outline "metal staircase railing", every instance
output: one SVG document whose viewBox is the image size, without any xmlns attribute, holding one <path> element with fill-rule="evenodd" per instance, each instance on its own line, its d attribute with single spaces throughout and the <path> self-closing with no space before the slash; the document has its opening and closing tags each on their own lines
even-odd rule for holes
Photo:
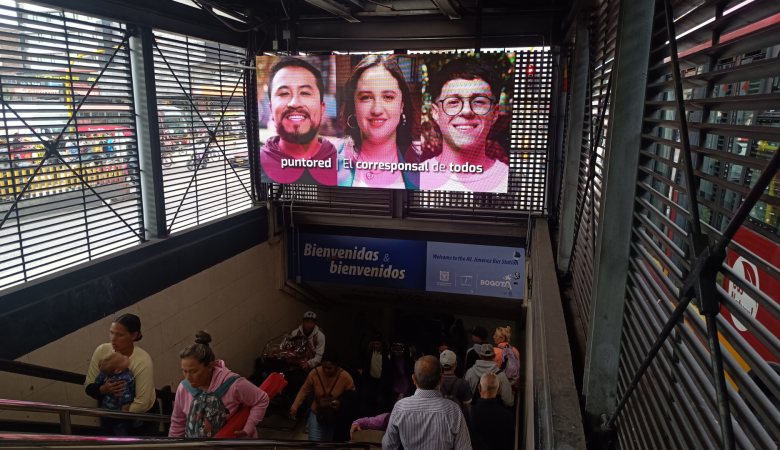
<svg viewBox="0 0 780 450">
<path fill-rule="evenodd" d="M 0 410 L 59 414 L 62 435 L 0 434 L 0 447 L 23 448 L 32 448 L 65 446 L 72 447 L 105 447 L 119 444 L 124 448 L 137 448 L 142 449 L 165 448 L 188 449 L 203 448 L 302 449 L 306 448 L 361 449 L 381 448 L 381 445 L 366 443 L 317 443 L 306 441 L 246 440 L 226 439 L 222 440 L 204 439 L 161 438 L 157 437 L 143 438 L 128 438 L 71 436 L 71 416 L 86 416 L 107 419 L 116 419 L 137 420 L 170 423 L 171 417 L 166 415 L 135 413 L 41 403 L 0 399 Z"/>
<path fill-rule="evenodd" d="M 77 407 L 44 403 L 0 399 L 0 410 L 46 413 L 58 414 L 60 418 L 60 428 L 63 435 L 72 435 L 71 416 L 84 416 L 111 419 L 139 420 L 166 423 L 170 423 L 171 416 L 167 415 L 136 413 L 104 409 Z"/>
<path fill-rule="evenodd" d="M 363 443 L 322 443 L 305 441 L 283 440 L 229 439 L 220 440 L 206 439 L 154 438 L 115 438 L 83 437 L 77 436 L 69 437 L 46 435 L 0 435 L 0 447 L 19 449 L 33 449 L 63 447 L 74 448 L 110 448 L 115 446 L 124 449 L 200 449 L 204 448 L 255 449 L 357 449 L 363 449 L 368 450 L 381 448 L 381 444 Z"/>
</svg>

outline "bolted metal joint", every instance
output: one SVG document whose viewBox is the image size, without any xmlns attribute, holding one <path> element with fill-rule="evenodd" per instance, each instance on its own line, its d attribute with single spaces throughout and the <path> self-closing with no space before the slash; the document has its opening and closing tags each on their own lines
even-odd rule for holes
<svg viewBox="0 0 780 450">
<path fill-rule="evenodd" d="M 698 306 L 702 314 L 711 313 L 717 314 L 720 310 L 720 305 L 719 296 L 717 289 L 716 276 L 725 258 L 725 254 L 714 255 L 710 253 L 710 247 L 705 247 L 694 262 L 692 269 L 683 287 L 682 294 L 686 296 L 695 296 L 698 300 Z"/>
</svg>

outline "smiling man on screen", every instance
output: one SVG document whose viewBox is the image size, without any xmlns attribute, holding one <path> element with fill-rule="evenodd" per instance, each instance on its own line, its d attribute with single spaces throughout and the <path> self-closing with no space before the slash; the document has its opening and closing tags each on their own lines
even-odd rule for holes
<svg viewBox="0 0 780 450">
<path fill-rule="evenodd" d="M 490 66 L 473 58 L 458 58 L 447 63 L 436 73 L 430 76 L 429 90 L 432 100 L 432 117 L 441 133 L 441 152 L 431 160 L 432 169 L 422 175 L 422 189 L 457 191 L 488 192 L 507 192 L 508 174 L 509 170 L 506 151 L 496 142 L 487 138 L 498 119 L 499 104 L 503 84 L 500 75 Z"/>
<path fill-rule="evenodd" d="M 261 150 L 262 182 L 337 185 L 336 148 L 328 141 L 317 136 L 326 107 L 324 97 L 324 83 L 320 71 L 305 60 L 291 57 L 285 57 L 275 64 L 271 72 L 268 85 L 268 92 L 270 100 L 271 117 L 279 135 L 268 139 Z"/>
</svg>

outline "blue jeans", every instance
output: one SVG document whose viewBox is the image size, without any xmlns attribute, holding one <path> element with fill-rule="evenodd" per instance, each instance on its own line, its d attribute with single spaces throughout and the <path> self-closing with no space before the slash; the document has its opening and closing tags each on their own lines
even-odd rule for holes
<svg viewBox="0 0 780 450">
<path fill-rule="evenodd" d="M 309 420 L 309 427 L 308 440 L 312 442 L 332 442 L 334 437 L 335 427 L 334 423 L 322 424 L 317 421 L 317 417 L 316 412 L 310 411 Z"/>
</svg>

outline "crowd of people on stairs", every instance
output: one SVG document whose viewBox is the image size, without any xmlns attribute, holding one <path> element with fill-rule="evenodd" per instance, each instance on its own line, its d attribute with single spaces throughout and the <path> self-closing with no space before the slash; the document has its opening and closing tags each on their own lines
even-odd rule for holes
<svg viewBox="0 0 780 450">
<path fill-rule="evenodd" d="M 428 355 L 423 355 L 414 344 L 400 338 L 387 341 L 376 331 L 361 351 L 357 368 L 342 367 L 336 350 L 326 348 L 325 334 L 317 325 L 317 315 L 310 311 L 304 314 L 301 325 L 290 333 L 285 345 L 267 352 L 261 358 L 250 381 L 231 371 L 210 346 L 212 337 L 205 331 L 198 332 L 194 342 L 179 352 L 184 380 L 178 385 L 168 436 L 184 438 L 257 438 L 257 426 L 264 418 L 270 402 L 270 396 L 257 385 L 270 374 L 277 372 L 285 385 L 282 398 L 294 399 L 286 415 L 293 420 L 306 419 L 308 439 L 313 442 L 341 442 L 353 439 L 355 432 L 365 430 L 384 431 L 382 447 L 386 449 L 453 449 L 500 450 L 513 448 L 517 435 L 515 414 L 520 374 L 520 352 L 510 344 L 511 327 L 498 327 L 493 337 L 495 346 L 487 342 L 487 330 L 479 325 L 471 330 L 472 346 L 462 353 L 446 339 Z M 99 346 L 94 352 L 84 390 L 105 408 L 124 412 L 159 413 L 153 383 L 153 368 L 150 356 L 136 344 L 142 337 L 140 318 L 132 314 L 122 314 L 113 321 L 109 330 L 110 342 Z M 159 434 L 159 423 L 137 420 L 107 420 L 105 424 L 116 436 L 153 436 Z"/>
</svg>

